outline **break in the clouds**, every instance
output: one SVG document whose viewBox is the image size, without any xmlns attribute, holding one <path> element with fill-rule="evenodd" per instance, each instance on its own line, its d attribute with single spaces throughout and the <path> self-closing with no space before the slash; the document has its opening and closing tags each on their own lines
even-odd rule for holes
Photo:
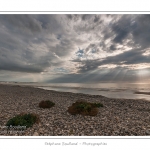
<svg viewBox="0 0 150 150">
<path fill-rule="evenodd" d="M 0 16 L 0 81 L 14 81 L 57 82 L 85 82 L 114 81 L 133 81 L 148 82 L 150 71 L 150 15 L 138 14 L 115 15 L 93 14 L 61 14 L 25 15 L 18 14 L 12 15 L 1 15 Z"/>
</svg>

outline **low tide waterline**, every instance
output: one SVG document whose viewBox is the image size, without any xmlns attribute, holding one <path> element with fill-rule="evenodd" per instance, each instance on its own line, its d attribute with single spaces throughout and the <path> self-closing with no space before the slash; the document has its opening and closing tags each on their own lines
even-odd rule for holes
<svg viewBox="0 0 150 150">
<path fill-rule="evenodd" d="M 142 99 L 149 100 L 150 102 L 150 95 L 146 94 L 136 94 L 137 90 L 139 92 L 150 92 L 150 84 L 124 84 L 108 83 L 92 84 L 88 84 L 70 83 L 60 83 L 62 84 L 55 83 L 57 84 L 41 84 L 41 87 L 39 84 L 38 88 L 42 88 L 42 89 L 59 91 L 64 92 L 81 93 L 93 95 L 101 95 L 110 98 L 116 98 L 133 99 Z"/>
<path fill-rule="evenodd" d="M 150 84 L 148 84 L 142 83 L 144 84 L 138 83 L 28 83 L 22 82 L 24 83 L 16 82 L 8 82 L 5 84 L 12 84 L 24 86 L 23 85 L 33 86 L 39 88 L 48 90 L 52 90 L 56 91 L 65 92 L 80 93 L 94 95 L 101 95 L 110 98 L 115 98 L 132 99 L 144 99 L 150 101 L 150 95 L 147 93 L 150 93 Z M 138 94 L 139 93 L 141 94 Z"/>
</svg>

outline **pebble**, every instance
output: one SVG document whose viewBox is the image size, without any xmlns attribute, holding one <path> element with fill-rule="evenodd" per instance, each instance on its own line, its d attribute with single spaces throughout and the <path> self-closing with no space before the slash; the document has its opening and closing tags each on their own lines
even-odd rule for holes
<svg viewBox="0 0 150 150">
<path fill-rule="evenodd" d="M 38 136 L 40 135 L 36 132 L 34 132 L 33 136 Z"/>
<path fill-rule="evenodd" d="M 150 130 L 146 130 L 146 135 L 150 135 Z"/>
<path fill-rule="evenodd" d="M 130 136 L 135 135 L 142 136 L 146 135 L 150 135 L 150 102 L 142 100 L 122 99 L 118 99 L 108 98 L 103 96 L 97 95 L 90 95 L 78 93 L 61 92 L 39 89 L 39 88 L 15 86 L 5 85 L 0 84 L 0 112 L 1 110 L 0 119 L 0 127 L 5 126 L 5 125 L 9 119 L 23 112 L 28 113 L 34 113 L 38 115 L 40 119 L 39 123 L 33 125 L 33 127 L 27 128 L 24 132 L 15 134 L 17 132 L 4 133 L 4 129 L 0 128 L 0 135 L 4 135 L 11 136 L 9 135 L 34 136 L 56 136 L 60 135 L 65 136 L 107 136 L 116 135 L 123 136 L 128 135 Z M 98 102 L 102 103 L 105 107 L 99 108 L 99 112 L 97 116 L 93 117 L 89 116 L 74 115 L 70 115 L 67 111 L 68 107 L 78 100 L 82 99 L 91 102 Z M 50 100 L 54 102 L 55 106 L 49 109 L 42 109 L 38 107 L 39 102 L 43 100 Z"/>
</svg>

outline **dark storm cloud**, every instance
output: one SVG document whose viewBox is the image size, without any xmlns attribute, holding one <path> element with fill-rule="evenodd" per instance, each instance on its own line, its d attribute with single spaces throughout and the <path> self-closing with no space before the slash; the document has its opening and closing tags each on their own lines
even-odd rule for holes
<svg viewBox="0 0 150 150">
<path fill-rule="evenodd" d="M 93 49 L 96 45 L 94 44 L 90 44 L 85 50 L 86 54 L 89 50 Z"/>
<path fill-rule="evenodd" d="M 133 64 L 146 63 L 150 63 L 150 56 L 146 56 L 142 55 L 144 52 L 144 50 L 138 49 L 134 50 L 136 49 L 132 50 L 131 50 L 118 55 L 114 56 L 107 57 L 107 58 L 99 62 L 99 65 L 106 64 L 115 64 L 119 65 L 121 62 L 125 62 L 122 64 Z"/>
<path fill-rule="evenodd" d="M 95 16 L 94 21 L 95 23 L 99 21 L 99 17 L 97 16 Z"/>
<path fill-rule="evenodd" d="M 42 30 L 41 23 L 42 22 L 40 22 L 34 18 L 34 15 L 0 15 L 0 22 L 9 29 L 11 29 L 11 31 L 15 31 L 14 32 L 19 29 L 20 32 L 31 32 L 29 33 L 40 32 Z"/>
<path fill-rule="evenodd" d="M 58 62 L 51 62 L 55 59 L 52 49 L 51 51 L 49 50 L 53 47 L 51 46 L 47 46 L 49 41 L 55 42 L 55 37 L 52 38 L 54 39 L 47 39 L 47 34 L 52 31 L 54 30 L 56 31 L 59 26 L 59 23 L 55 20 L 53 16 L 45 16 L 47 17 L 42 19 L 44 20 L 38 18 L 42 18 L 42 16 L 34 15 L 0 15 L 0 27 L 1 25 L 0 32 L 0 70 L 16 71 L 25 72 L 43 72 L 46 68 L 51 66 L 51 64 L 58 64 Z M 67 50 L 67 46 L 59 46 L 63 49 L 65 47 Z M 44 53 L 43 51 L 44 48 L 48 51 Z M 44 46 L 41 47 L 42 43 Z M 64 54 L 65 53 L 61 52 L 59 54 L 63 53 Z M 64 45 L 65 43 L 61 44 Z M 49 30 L 49 32 L 46 31 Z M 68 44 L 69 46 L 69 41 Z"/>
<path fill-rule="evenodd" d="M 116 50 L 116 49 L 115 45 L 111 45 L 110 48 L 110 50 Z"/>
<path fill-rule="evenodd" d="M 89 14 L 84 14 L 82 15 L 81 16 L 82 20 L 84 21 L 88 19 L 89 19 L 89 17 L 93 16 Z"/>
<path fill-rule="evenodd" d="M 74 17 L 70 14 L 65 15 L 70 19 L 72 19 Z"/>
<path fill-rule="evenodd" d="M 121 62 L 125 62 L 123 64 L 131 65 L 141 63 L 150 63 L 150 55 L 146 56 L 142 54 L 147 50 L 145 49 L 150 47 L 150 25 L 149 27 L 150 21 L 150 15 L 122 15 L 118 20 L 114 19 L 108 26 L 110 30 L 108 30 L 105 27 L 103 31 L 104 35 L 104 39 L 105 40 L 100 42 L 99 46 L 103 48 L 103 50 L 109 51 L 109 50 L 113 52 L 113 51 L 117 50 L 116 44 L 120 44 L 130 46 L 128 47 L 133 48 L 130 50 L 114 56 L 109 56 L 103 59 L 91 60 L 79 61 L 81 60 L 73 60 L 80 63 L 79 70 L 79 72 L 83 72 L 93 70 L 98 68 L 99 66 L 107 64 L 114 64 L 119 65 L 123 63 Z M 109 47 L 103 42 L 108 39 L 112 39 L 111 41 L 111 45 Z M 85 50 L 87 51 L 92 48 L 93 43 L 92 45 L 91 43 Z M 128 39 L 128 42 L 124 41 Z M 113 35 L 114 37 L 112 40 Z"/>
<path fill-rule="evenodd" d="M 131 20 L 128 15 L 123 15 L 125 16 L 121 16 L 123 17 L 116 23 L 112 25 L 112 29 L 116 34 L 115 38 L 112 40 L 117 43 L 121 43 L 123 39 L 125 39 L 130 32 L 132 31 L 133 25 L 131 24 Z"/>
<path fill-rule="evenodd" d="M 0 15 L 0 71 L 6 70 L 12 72 L 43 73 L 50 73 L 57 74 L 57 71 L 64 70 L 64 72 L 69 74 L 59 79 L 66 81 L 67 79 L 71 81 L 76 78 L 80 78 L 79 83 L 84 74 L 89 73 L 86 77 L 86 80 L 90 79 L 94 81 L 97 80 L 107 80 L 118 71 L 117 75 L 120 79 L 123 74 L 124 70 L 128 70 L 128 78 L 132 77 L 133 69 L 130 74 L 130 69 L 125 67 L 142 63 L 150 63 L 150 57 L 149 53 L 150 43 L 150 15 L 137 14 L 131 15 L 111 15 L 89 14 L 67 14 L 65 15 L 61 14 L 57 15 L 49 14 L 37 15 L 31 14 L 33 15 Z M 106 66 L 113 65 L 117 66 L 110 70 L 107 74 L 100 74 L 100 77 L 96 77 L 96 74 L 92 74 L 89 72 L 100 70 L 103 72 L 103 68 L 100 67 L 104 65 Z M 72 72 L 76 73 L 80 73 L 80 75 L 73 75 Z"/>
<path fill-rule="evenodd" d="M 79 60 L 73 60 L 79 62 L 81 65 L 77 68 L 79 69 L 79 73 L 81 73 L 91 71 L 97 69 L 98 69 L 99 66 L 105 65 L 107 64 L 108 66 L 112 64 L 118 65 L 127 64 L 125 65 L 130 65 L 142 63 L 150 63 L 150 56 L 146 56 L 142 55 L 145 51 L 145 50 L 138 49 L 134 50 L 136 49 L 128 51 L 127 51 L 118 55 L 114 56 L 110 56 L 104 59 L 100 60 L 99 59 L 95 60 L 88 60 L 82 61 L 78 59 Z"/>
<path fill-rule="evenodd" d="M 143 48 L 149 47 L 150 45 L 149 41 L 150 39 L 150 25 L 149 27 L 150 21 L 150 15 L 123 15 L 118 21 L 111 25 L 112 30 L 115 34 L 116 35 L 114 39 L 112 40 L 116 43 L 120 43 L 125 39 L 126 39 L 129 34 L 131 34 L 133 37 L 133 39 L 132 39 L 135 44 L 139 44 Z"/>
<path fill-rule="evenodd" d="M 97 69 L 100 65 L 100 64 L 99 60 L 90 60 L 92 61 L 87 60 L 86 61 L 82 62 L 84 61 L 79 62 L 79 63 L 83 64 L 79 66 L 78 69 L 79 71 L 77 72 L 82 73 L 86 72 Z"/>
<path fill-rule="evenodd" d="M 134 23 L 135 24 L 135 28 L 132 32 L 134 39 L 135 43 L 140 45 L 142 48 L 146 48 L 150 46 L 150 41 L 149 43 L 150 39 L 150 25 L 149 27 L 150 21 L 150 15 L 139 15 L 141 16 L 137 17 Z"/>
<path fill-rule="evenodd" d="M 19 72 L 25 72 L 29 73 L 27 72 L 34 73 L 38 73 L 43 71 L 45 71 L 41 69 L 43 68 L 41 68 L 37 66 L 38 67 L 31 65 L 33 66 L 27 65 L 22 66 L 18 64 L 7 64 L 6 62 L 4 66 L 4 64 L 0 64 L 0 70 L 16 71 Z"/>
</svg>

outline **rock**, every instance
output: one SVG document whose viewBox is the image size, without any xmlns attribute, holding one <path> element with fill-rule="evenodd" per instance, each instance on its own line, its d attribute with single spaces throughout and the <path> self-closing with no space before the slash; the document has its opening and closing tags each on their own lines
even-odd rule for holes
<svg viewBox="0 0 150 150">
<path fill-rule="evenodd" d="M 119 135 L 119 131 L 118 130 L 113 132 L 116 134 Z"/>
<path fill-rule="evenodd" d="M 36 132 L 34 132 L 33 136 L 38 136 L 40 135 Z"/>
<path fill-rule="evenodd" d="M 94 131 L 93 130 L 93 134 L 96 134 L 98 132 Z"/>
<path fill-rule="evenodd" d="M 42 133 L 44 132 L 42 127 L 41 129 L 40 127 L 39 132 Z"/>
<path fill-rule="evenodd" d="M 146 130 L 145 134 L 146 132 L 146 135 L 150 135 L 150 130 Z"/>
</svg>

